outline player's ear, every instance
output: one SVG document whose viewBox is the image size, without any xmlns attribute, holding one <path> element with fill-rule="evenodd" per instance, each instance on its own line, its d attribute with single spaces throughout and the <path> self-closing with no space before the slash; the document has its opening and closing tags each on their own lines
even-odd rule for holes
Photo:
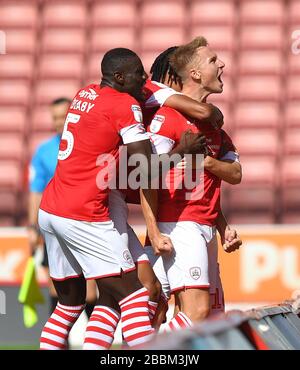
<svg viewBox="0 0 300 370">
<path fill-rule="evenodd" d="M 124 74 L 120 72 L 114 72 L 113 76 L 114 76 L 115 81 L 119 84 L 123 86 L 124 84 Z"/>
<path fill-rule="evenodd" d="M 200 71 L 195 69 L 191 69 L 190 72 L 191 77 L 195 80 L 196 80 L 200 81 L 201 79 L 201 75 Z"/>
</svg>

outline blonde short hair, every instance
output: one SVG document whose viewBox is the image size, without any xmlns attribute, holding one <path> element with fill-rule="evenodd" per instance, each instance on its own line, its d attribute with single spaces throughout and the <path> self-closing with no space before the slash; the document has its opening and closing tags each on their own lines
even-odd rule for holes
<svg viewBox="0 0 300 370">
<path fill-rule="evenodd" d="M 190 64 L 194 59 L 196 55 L 196 52 L 199 47 L 207 46 L 208 44 L 207 40 L 202 36 L 198 36 L 189 43 L 184 45 L 180 46 L 175 50 L 170 58 L 170 63 L 176 72 L 181 78 L 184 81 L 186 77 L 185 74 L 185 70 L 188 64 Z"/>
</svg>

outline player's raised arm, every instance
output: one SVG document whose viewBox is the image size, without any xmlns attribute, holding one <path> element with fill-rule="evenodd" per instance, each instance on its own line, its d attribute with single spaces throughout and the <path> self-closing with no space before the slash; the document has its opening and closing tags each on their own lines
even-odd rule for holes
<svg viewBox="0 0 300 370">
<path fill-rule="evenodd" d="M 222 127 L 223 123 L 223 115 L 221 111 L 215 106 L 211 104 L 207 103 L 202 103 L 195 100 L 185 95 L 174 94 L 167 99 L 164 104 L 165 105 L 181 112 L 182 113 L 194 118 L 203 123 L 208 122 L 206 123 L 211 123 L 214 127 L 218 128 Z"/>
</svg>

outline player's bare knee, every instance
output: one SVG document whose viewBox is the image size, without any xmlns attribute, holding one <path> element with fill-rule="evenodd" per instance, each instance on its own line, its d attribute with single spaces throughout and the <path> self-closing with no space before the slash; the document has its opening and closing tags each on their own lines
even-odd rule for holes
<svg viewBox="0 0 300 370">
<path fill-rule="evenodd" d="M 202 321 L 208 317 L 209 313 L 209 306 L 205 304 L 201 305 L 198 305 L 187 311 L 185 313 L 189 318 L 192 322 L 197 322 Z"/>
<path fill-rule="evenodd" d="M 208 305 L 204 305 L 204 306 L 198 308 L 198 312 L 197 313 L 198 317 L 198 321 L 201 321 L 205 319 L 209 316 L 210 309 Z"/>
</svg>

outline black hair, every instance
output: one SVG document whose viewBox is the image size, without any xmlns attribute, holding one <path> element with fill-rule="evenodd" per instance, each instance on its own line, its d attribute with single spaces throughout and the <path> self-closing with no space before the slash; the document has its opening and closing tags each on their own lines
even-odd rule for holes
<svg viewBox="0 0 300 370">
<path fill-rule="evenodd" d="M 65 97 L 61 97 L 59 98 L 58 98 L 52 101 L 51 104 L 52 105 L 56 105 L 66 103 L 70 104 L 71 103 L 71 99 Z"/>
<path fill-rule="evenodd" d="M 138 58 L 137 54 L 131 50 L 126 48 L 115 48 L 110 50 L 104 55 L 104 56 L 101 63 L 101 70 L 103 77 L 104 78 L 108 78 L 112 76 L 114 72 L 121 71 L 122 71 L 125 66 L 128 62 L 128 61 L 133 59 L 131 58 Z"/>
<path fill-rule="evenodd" d="M 166 76 L 168 75 L 168 81 L 173 80 L 177 83 L 180 78 L 179 77 L 173 67 L 169 64 L 169 59 L 173 52 L 179 47 L 175 46 L 174 46 L 167 49 L 159 55 L 157 57 L 151 67 L 150 71 L 151 75 L 152 73 L 151 80 L 159 82 L 161 82 L 165 81 Z"/>
</svg>

